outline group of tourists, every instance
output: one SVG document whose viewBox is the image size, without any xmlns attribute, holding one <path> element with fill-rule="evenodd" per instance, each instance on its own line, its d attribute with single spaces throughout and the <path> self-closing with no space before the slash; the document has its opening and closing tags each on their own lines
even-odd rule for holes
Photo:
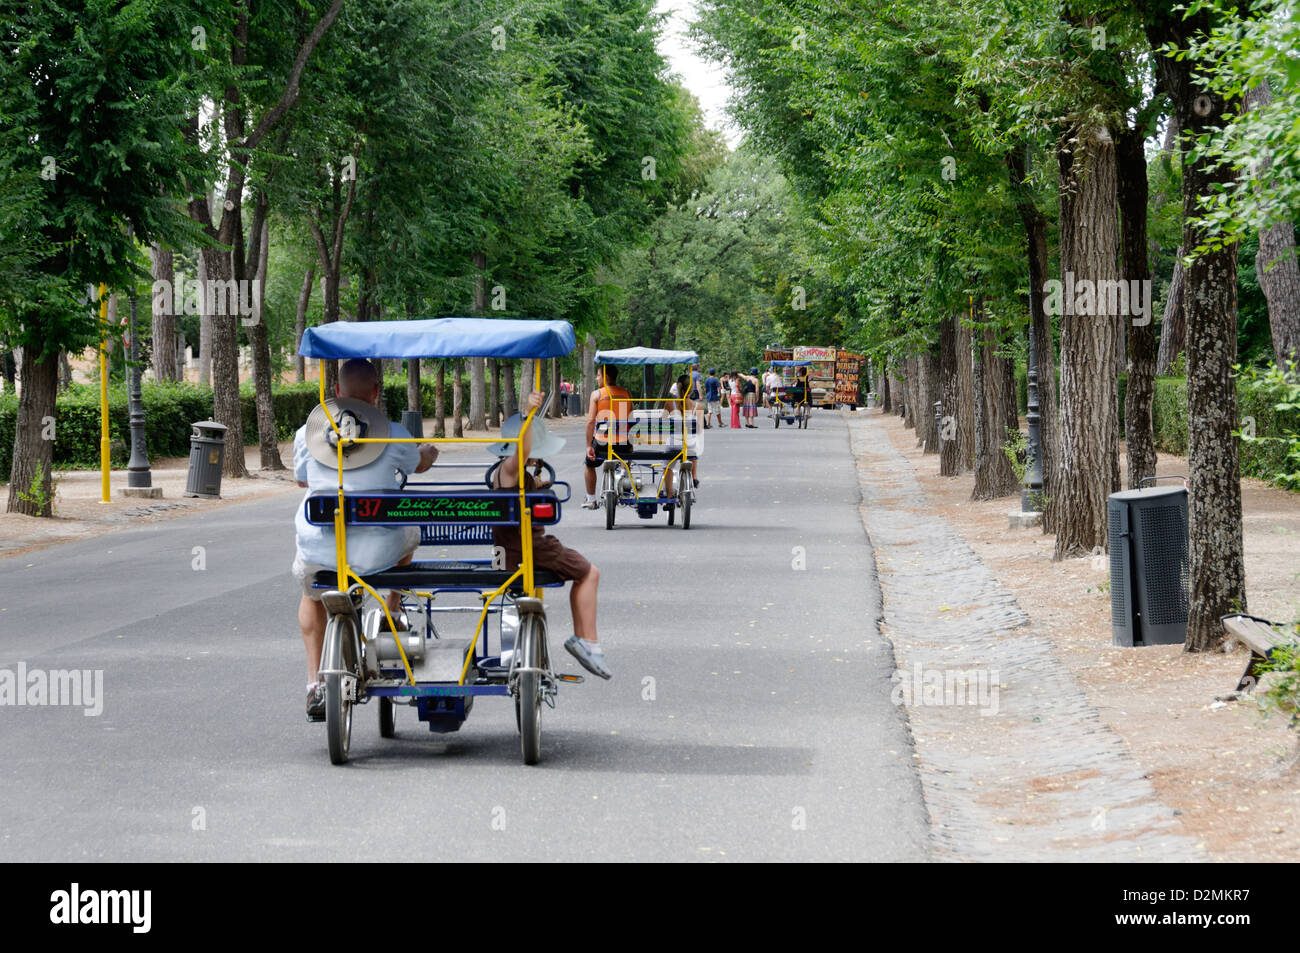
<svg viewBox="0 0 1300 953">
<path fill-rule="evenodd" d="M 730 412 L 730 428 L 754 428 L 761 393 L 764 406 L 769 406 L 770 392 L 766 373 L 760 381 L 757 368 L 751 368 L 747 375 L 738 370 L 723 373 L 719 378 L 716 368 L 710 368 L 707 378 L 703 376 L 698 365 L 693 365 L 690 377 L 690 388 L 686 396 L 690 400 L 704 402 L 704 427 L 710 430 L 714 425 L 710 422 L 716 417 L 718 429 L 726 429 L 723 418 L 724 401 Z M 681 395 L 678 382 L 669 389 L 672 397 L 680 399 Z"/>
</svg>

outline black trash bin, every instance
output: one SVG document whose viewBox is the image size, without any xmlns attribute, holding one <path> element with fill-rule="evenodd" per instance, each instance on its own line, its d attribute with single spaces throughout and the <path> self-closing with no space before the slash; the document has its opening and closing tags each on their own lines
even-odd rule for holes
<svg viewBox="0 0 1300 953">
<path fill-rule="evenodd" d="M 1189 537 L 1187 489 L 1182 486 L 1148 488 L 1118 492 L 1108 497 L 1108 516 L 1113 644 L 1117 647 L 1184 643 L 1189 609 Z"/>
<path fill-rule="evenodd" d="M 581 400 L 581 396 L 576 390 L 567 395 L 567 413 L 571 416 L 579 416 L 583 414 L 583 410 Z"/>
<path fill-rule="evenodd" d="M 225 441 L 226 426 L 214 421 L 202 421 L 192 424 L 191 449 L 185 496 L 215 499 L 220 498 L 220 492 Z"/>
<path fill-rule="evenodd" d="M 418 411 L 403 411 L 401 417 L 401 425 L 410 433 L 412 437 L 423 438 L 423 422 L 422 413 Z"/>
</svg>

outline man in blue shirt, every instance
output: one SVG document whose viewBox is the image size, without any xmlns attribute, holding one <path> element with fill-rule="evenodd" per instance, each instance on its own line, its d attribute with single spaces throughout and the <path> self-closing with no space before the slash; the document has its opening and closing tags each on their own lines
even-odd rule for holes
<svg viewBox="0 0 1300 953">
<path fill-rule="evenodd" d="M 295 517 L 296 551 L 292 571 L 303 590 L 297 615 L 307 655 L 307 716 L 310 721 L 324 720 L 324 690 L 317 677 L 327 617 L 320 599 L 324 591 L 312 588 L 317 571 L 337 569 L 334 528 L 306 522 L 305 498 Z M 343 488 L 349 492 L 398 490 L 411 473 L 428 471 L 439 453 L 433 444 L 394 443 L 390 444 L 355 444 L 344 449 Z M 404 438 L 412 436 L 399 424 L 386 421 L 377 408 L 381 385 L 375 366 L 365 359 L 351 359 L 341 365 L 337 387 L 338 401 L 331 401 L 331 412 L 345 435 Z M 420 539 L 419 527 L 355 526 L 347 532 L 347 562 L 352 571 L 362 575 L 409 563 Z M 337 491 L 339 479 L 337 449 L 328 441 L 334 432 L 318 409 L 294 437 L 294 472 L 299 486 L 308 488 L 307 496 L 326 490 Z M 399 627 L 400 594 L 390 591 L 387 603 Z"/>
<path fill-rule="evenodd" d="M 711 367 L 708 378 L 704 379 L 704 397 L 706 404 L 704 423 L 706 429 L 710 428 L 709 418 L 716 414 L 719 428 L 723 427 L 721 405 L 721 383 L 716 376 L 716 369 Z"/>
</svg>

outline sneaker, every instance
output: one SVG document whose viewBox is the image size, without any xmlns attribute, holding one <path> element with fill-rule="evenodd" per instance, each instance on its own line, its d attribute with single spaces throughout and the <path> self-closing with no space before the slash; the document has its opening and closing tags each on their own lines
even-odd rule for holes
<svg viewBox="0 0 1300 953">
<path fill-rule="evenodd" d="M 607 680 L 611 678 L 611 673 L 605 663 L 603 649 L 599 644 L 594 644 L 575 635 L 569 638 L 564 644 L 565 649 L 576 658 L 583 667 L 593 674 Z"/>
<path fill-rule="evenodd" d="M 600 505 L 599 500 L 593 497 L 585 500 L 582 505 L 582 508 L 590 510 L 598 509 Z"/>
<path fill-rule="evenodd" d="M 306 714 L 308 722 L 322 722 L 326 720 L 326 701 L 323 683 L 318 682 L 307 690 Z"/>
<path fill-rule="evenodd" d="M 403 611 L 393 612 L 389 611 L 391 615 L 397 631 L 401 632 L 410 630 L 409 620 Z M 383 615 L 382 610 L 379 631 L 389 631 L 388 615 Z"/>
</svg>

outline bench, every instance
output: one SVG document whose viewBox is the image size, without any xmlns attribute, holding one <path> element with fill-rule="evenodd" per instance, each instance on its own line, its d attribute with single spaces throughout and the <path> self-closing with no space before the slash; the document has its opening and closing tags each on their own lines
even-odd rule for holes
<svg viewBox="0 0 1300 953">
<path fill-rule="evenodd" d="M 1236 691 L 1252 691 L 1261 673 L 1259 667 L 1264 661 L 1271 660 L 1274 650 L 1280 646 L 1286 638 L 1274 622 L 1256 617 L 1238 613 L 1222 616 L 1221 622 L 1227 634 L 1248 648 L 1250 655 L 1246 668 L 1237 686 Z"/>
<path fill-rule="evenodd" d="M 493 528 L 520 525 L 519 492 L 504 490 L 468 490 L 459 488 L 396 492 L 344 492 L 344 519 L 346 526 L 421 526 L 421 545 L 493 545 Z M 377 589 L 491 590 L 503 585 L 515 572 L 497 567 L 491 559 L 445 559 L 414 562 L 362 576 L 367 585 Z M 548 489 L 529 492 L 525 497 L 534 527 L 559 523 L 562 500 Z M 304 504 L 307 523 L 332 527 L 339 500 L 336 490 L 310 495 Z M 561 586 L 564 582 L 552 571 L 536 567 L 533 579 L 538 586 Z M 338 576 L 334 570 L 318 571 L 313 581 L 317 588 L 335 589 Z M 511 588 L 512 593 L 522 592 L 522 577 Z"/>
</svg>

